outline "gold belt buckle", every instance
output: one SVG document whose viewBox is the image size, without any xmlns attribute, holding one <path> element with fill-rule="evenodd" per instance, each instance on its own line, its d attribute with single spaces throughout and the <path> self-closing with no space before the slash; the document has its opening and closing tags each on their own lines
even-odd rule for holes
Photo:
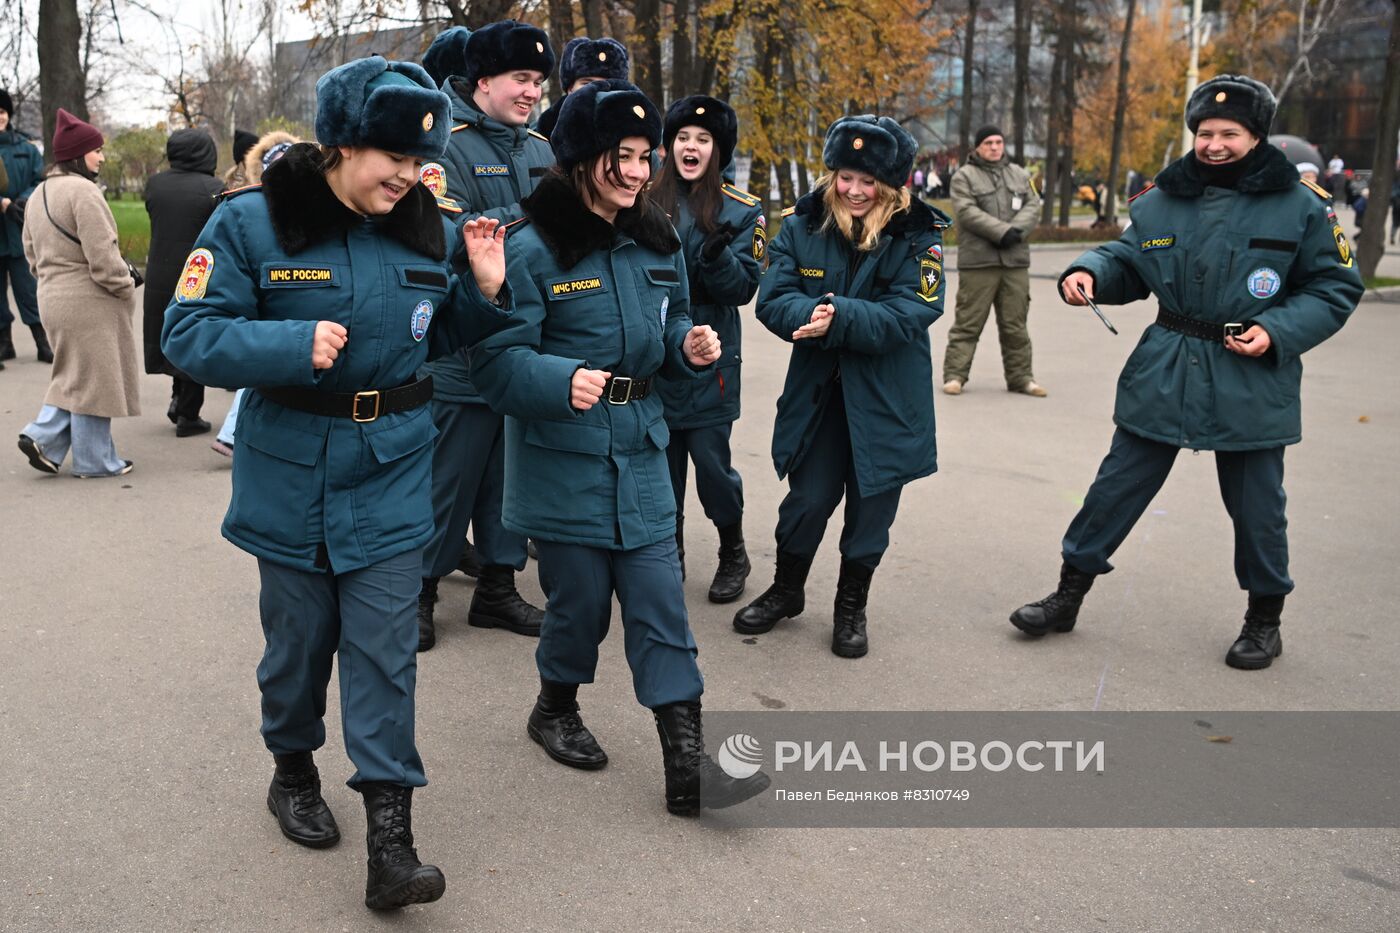
<svg viewBox="0 0 1400 933">
<path fill-rule="evenodd" d="M 379 390 L 369 390 L 355 393 L 352 409 L 352 420 L 357 423 L 369 423 L 375 421 L 379 416 L 380 410 L 381 394 Z M 367 417 L 361 417 L 360 410 L 361 399 L 373 399 L 374 404 L 373 413 Z"/>
</svg>

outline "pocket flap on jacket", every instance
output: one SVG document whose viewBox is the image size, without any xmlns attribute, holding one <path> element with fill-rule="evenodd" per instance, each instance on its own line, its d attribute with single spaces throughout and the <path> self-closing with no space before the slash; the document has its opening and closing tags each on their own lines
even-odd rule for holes
<svg viewBox="0 0 1400 933">
<path fill-rule="evenodd" d="M 425 288 L 447 292 L 449 280 L 441 268 L 429 267 L 400 267 L 399 272 L 401 284 L 405 287 L 414 288 Z"/>
<path fill-rule="evenodd" d="M 553 450 L 606 456 L 611 453 L 611 432 L 607 426 L 591 424 L 580 421 L 531 421 L 527 424 L 524 437 L 527 443 L 535 446 Z"/>
<path fill-rule="evenodd" d="M 407 418 L 398 419 L 391 416 L 391 422 L 385 427 L 371 431 L 376 425 L 366 429 L 366 439 L 379 463 L 386 464 L 399 459 L 422 448 L 433 441 L 438 432 L 432 420 L 428 406 L 424 406 L 412 412 Z"/>
<path fill-rule="evenodd" d="M 314 433 L 277 421 L 268 421 L 261 418 L 242 418 L 238 427 L 240 439 L 250 447 L 277 459 L 309 467 L 314 466 L 318 461 L 325 444 L 325 432 Z"/>
<path fill-rule="evenodd" d="M 647 426 L 647 435 L 654 445 L 664 451 L 668 446 L 670 437 L 669 428 L 663 416 L 656 419 Z"/>
<path fill-rule="evenodd" d="M 654 285 L 670 286 L 679 285 L 679 275 L 673 266 L 651 266 L 644 269 L 647 279 Z"/>
</svg>

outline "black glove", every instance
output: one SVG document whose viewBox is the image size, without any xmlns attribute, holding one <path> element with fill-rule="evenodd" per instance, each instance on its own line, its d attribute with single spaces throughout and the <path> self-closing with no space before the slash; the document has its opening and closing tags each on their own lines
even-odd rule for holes
<svg viewBox="0 0 1400 933">
<path fill-rule="evenodd" d="M 701 259 L 707 263 L 714 262 L 730 244 L 736 231 L 735 227 L 728 223 L 723 223 L 706 237 L 701 247 L 700 254 Z"/>
<path fill-rule="evenodd" d="M 1012 227 L 1004 234 L 999 243 L 999 247 L 1004 249 L 1022 242 L 1024 238 L 1022 233 L 1018 228 Z"/>
<path fill-rule="evenodd" d="M 21 226 L 24 222 L 27 199 L 13 199 L 5 212 L 5 216 Z"/>
</svg>

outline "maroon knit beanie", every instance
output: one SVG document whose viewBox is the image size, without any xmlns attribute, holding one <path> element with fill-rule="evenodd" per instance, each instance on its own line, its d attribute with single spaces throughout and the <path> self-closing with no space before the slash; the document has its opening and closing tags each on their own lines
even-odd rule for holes
<svg viewBox="0 0 1400 933">
<path fill-rule="evenodd" d="M 83 157 L 88 153 L 103 147 L 104 139 L 102 135 L 94 126 L 81 120 L 62 108 L 58 108 L 57 113 L 52 152 L 55 162 L 62 162 Z"/>
</svg>

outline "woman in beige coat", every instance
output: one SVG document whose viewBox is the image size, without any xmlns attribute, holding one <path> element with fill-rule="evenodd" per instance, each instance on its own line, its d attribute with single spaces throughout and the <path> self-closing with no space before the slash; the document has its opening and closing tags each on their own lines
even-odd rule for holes
<svg viewBox="0 0 1400 933">
<path fill-rule="evenodd" d="M 71 447 L 73 475 L 83 477 L 119 476 L 131 472 L 132 462 L 118 458 L 110 433 L 110 418 L 139 415 L 138 379 L 141 370 L 134 333 L 134 282 L 119 249 L 115 219 L 94 179 L 103 160 L 103 137 L 96 128 L 59 109 L 52 150 L 56 163 L 32 196 L 23 231 L 24 252 L 37 277 L 40 315 L 53 344 L 54 360 L 50 385 L 38 417 L 19 436 L 19 447 L 40 472 L 56 473 Z"/>
</svg>

